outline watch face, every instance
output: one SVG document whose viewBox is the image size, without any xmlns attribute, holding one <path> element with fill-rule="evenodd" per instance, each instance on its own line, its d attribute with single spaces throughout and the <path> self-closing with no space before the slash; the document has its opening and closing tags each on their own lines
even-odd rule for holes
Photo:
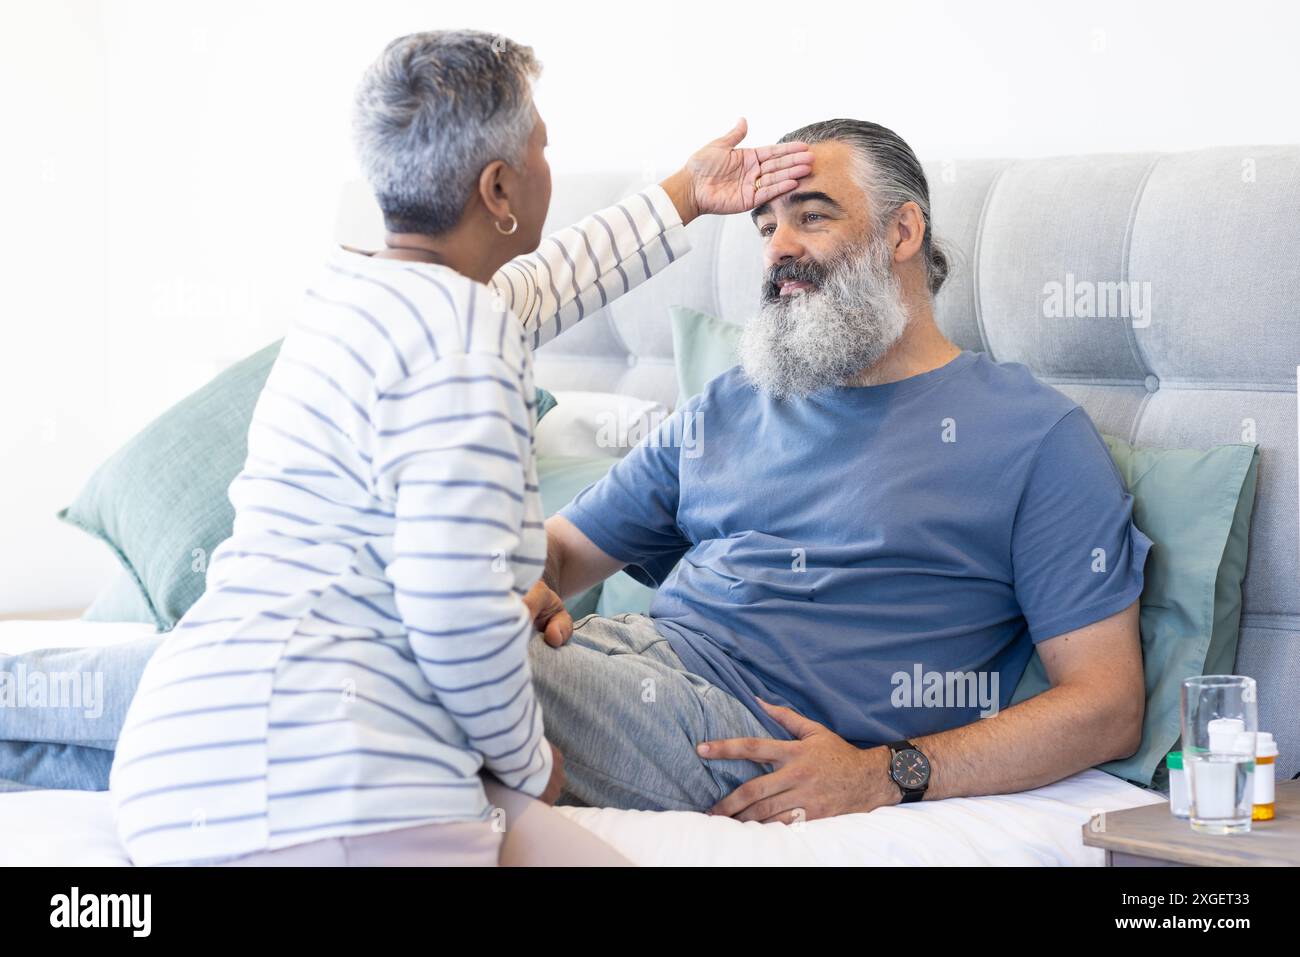
<svg viewBox="0 0 1300 957">
<path fill-rule="evenodd" d="M 912 789 L 924 787 L 928 781 L 930 770 L 928 759 L 919 751 L 914 749 L 904 749 L 895 753 L 892 758 L 891 771 L 893 779 L 902 787 Z"/>
</svg>

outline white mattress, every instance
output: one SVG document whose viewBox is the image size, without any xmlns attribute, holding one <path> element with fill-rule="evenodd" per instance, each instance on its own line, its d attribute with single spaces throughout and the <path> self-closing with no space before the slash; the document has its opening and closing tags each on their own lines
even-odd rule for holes
<svg viewBox="0 0 1300 957">
<path fill-rule="evenodd" d="M 797 827 L 749 823 L 688 812 L 651 812 L 561 807 L 562 812 L 607 841 L 632 860 L 641 865 L 1102 865 L 1102 851 L 1082 845 L 1081 829 L 1095 813 L 1163 801 L 1160 796 L 1091 769 L 1052 785 L 1019 794 L 930 801 L 807 823 Z M 116 839 L 107 794 L 91 792 L 31 791 L 0 794 L 0 866 L 70 865 L 107 866 L 129 864 Z M 150 634 L 150 626 L 78 622 L 9 622 L 0 622 L 0 655 L 39 647 L 105 645 Z"/>
</svg>

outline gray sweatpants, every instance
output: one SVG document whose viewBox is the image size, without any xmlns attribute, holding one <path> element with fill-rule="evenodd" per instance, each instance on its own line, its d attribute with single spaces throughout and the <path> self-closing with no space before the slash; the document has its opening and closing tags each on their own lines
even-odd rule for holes
<svg viewBox="0 0 1300 957">
<path fill-rule="evenodd" d="M 649 617 L 631 614 L 609 619 L 591 615 L 577 622 L 571 640 L 559 648 L 552 648 L 537 635 L 530 644 L 530 664 L 536 691 L 542 706 L 547 737 L 564 755 L 567 784 L 559 803 L 644 810 L 705 810 L 746 781 L 770 771 L 770 767 L 745 760 L 705 761 L 694 751 L 697 743 L 733 737 L 772 737 L 748 709 L 730 693 L 689 672 Z"/>
</svg>

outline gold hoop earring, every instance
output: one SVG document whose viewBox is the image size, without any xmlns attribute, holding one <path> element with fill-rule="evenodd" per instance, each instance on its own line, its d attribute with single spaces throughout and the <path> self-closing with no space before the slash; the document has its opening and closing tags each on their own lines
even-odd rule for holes
<svg viewBox="0 0 1300 957">
<path fill-rule="evenodd" d="M 516 232 L 518 225 L 518 221 L 514 214 L 508 214 L 512 225 L 507 229 L 503 229 L 499 222 L 494 221 L 494 225 L 498 232 L 503 235 L 511 235 Z"/>
</svg>

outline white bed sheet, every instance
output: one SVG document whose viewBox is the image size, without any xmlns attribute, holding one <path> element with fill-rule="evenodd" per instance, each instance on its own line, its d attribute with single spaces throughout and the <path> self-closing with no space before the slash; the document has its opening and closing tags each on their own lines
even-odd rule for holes
<svg viewBox="0 0 1300 957">
<path fill-rule="evenodd" d="M 72 619 L 68 620 L 0 620 L 0 655 L 17 654 L 41 648 L 74 647 L 101 647 L 149 636 L 156 633 L 154 626 L 140 623 L 115 623 L 93 622 Z"/>
<path fill-rule="evenodd" d="M 913 865 L 1102 865 L 1103 852 L 1082 845 L 1081 829 L 1095 813 L 1160 802 L 1162 798 L 1093 769 L 1048 786 L 1019 794 L 925 802 L 790 826 L 747 823 L 690 812 L 652 812 L 563 807 L 560 811 L 606 840 L 637 864 L 690 866 Z M 115 866 L 129 863 L 116 838 L 107 794 L 94 792 L 28 791 L 0 794 L 0 866 Z M 9 622 L 0 622 L 0 655 L 40 647 L 106 645 L 151 634 L 150 626 L 74 622 Z"/>
</svg>

